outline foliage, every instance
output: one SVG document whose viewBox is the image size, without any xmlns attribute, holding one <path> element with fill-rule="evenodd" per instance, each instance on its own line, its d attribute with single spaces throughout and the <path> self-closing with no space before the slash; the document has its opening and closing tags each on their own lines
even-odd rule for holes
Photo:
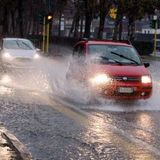
<svg viewBox="0 0 160 160">
<path fill-rule="evenodd" d="M 92 22 L 95 18 L 99 18 L 99 26 L 97 38 L 102 38 L 105 23 L 107 14 L 109 13 L 109 9 L 114 6 L 117 8 L 117 15 L 115 21 L 115 30 L 114 35 L 115 39 L 121 39 L 122 26 L 122 22 L 124 15 L 128 21 L 128 38 L 131 40 L 134 34 L 134 29 L 135 21 L 143 18 L 146 14 L 150 15 L 154 13 L 155 9 L 160 9 L 160 0 L 0 0 L 0 23 L 1 27 L 0 33 L 4 35 L 23 36 L 30 34 L 39 34 L 42 30 L 42 26 L 39 24 L 37 16 L 42 13 L 44 14 L 50 12 L 55 16 L 59 15 L 59 22 L 61 19 L 61 15 L 62 15 L 66 5 L 71 2 L 74 6 L 73 10 L 74 10 L 73 14 L 73 24 L 72 28 L 71 33 L 74 32 L 74 36 L 77 38 L 78 36 L 82 37 L 82 31 L 84 26 L 85 31 L 83 36 L 90 37 L 90 30 Z M 79 34 L 78 28 L 81 28 L 80 35 Z M 83 27 L 83 20 L 86 23 Z M 60 26 L 60 21 L 59 24 Z"/>
<path fill-rule="evenodd" d="M 157 0 L 128 0 L 130 1 L 122 0 L 115 0 L 114 2 L 118 9 L 118 15 L 116 21 L 116 31 L 114 37 L 115 35 L 115 39 L 117 39 L 117 35 L 119 32 L 119 39 L 121 39 L 121 35 L 122 28 L 121 31 L 118 27 L 122 21 L 124 15 L 128 20 L 128 39 L 133 40 L 134 33 L 135 23 L 136 20 L 140 20 L 146 16 L 144 15 L 149 15 L 154 14 L 154 12 L 156 8 L 157 4 L 156 3 Z"/>
</svg>

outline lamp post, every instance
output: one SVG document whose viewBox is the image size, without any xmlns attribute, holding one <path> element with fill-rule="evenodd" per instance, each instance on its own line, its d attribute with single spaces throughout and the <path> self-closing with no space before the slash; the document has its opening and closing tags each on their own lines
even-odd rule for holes
<svg viewBox="0 0 160 160">
<path fill-rule="evenodd" d="M 156 14 L 155 16 L 154 14 L 153 19 L 155 22 L 155 27 L 154 40 L 154 48 L 153 55 L 156 56 L 156 52 L 157 44 L 157 31 L 158 25 L 157 20 L 158 18 Z"/>
<path fill-rule="evenodd" d="M 42 49 L 45 54 L 45 48 L 46 34 L 46 17 L 44 15 L 43 20 L 43 40 Z"/>
</svg>

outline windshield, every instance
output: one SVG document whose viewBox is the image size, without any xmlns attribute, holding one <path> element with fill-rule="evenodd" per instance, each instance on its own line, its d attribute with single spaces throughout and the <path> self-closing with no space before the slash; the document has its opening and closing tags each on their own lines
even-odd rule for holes
<svg viewBox="0 0 160 160">
<path fill-rule="evenodd" d="M 101 59 L 100 63 L 117 63 L 117 62 L 121 64 L 132 64 L 141 65 L 142 63 L 135 49 L 132 47 L 117 45 L 99 44 L 92 44 L 90 45 L 89 46 L 89 54 L 91 57 L 95 57 L 97 60 L 97 57 Z"/>
<path fill-rule="evenodd" d="M 4 48 L 9 49 L 18 49 L 29 50 L 33 50 L 34 48 L 33 44 L 28 40 L 4 40 L 3 44 Z"/>
</svg>

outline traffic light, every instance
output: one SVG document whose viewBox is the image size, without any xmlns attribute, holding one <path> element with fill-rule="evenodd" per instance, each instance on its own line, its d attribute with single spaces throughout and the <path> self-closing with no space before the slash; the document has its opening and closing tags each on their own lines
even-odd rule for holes
<svg viewBox="0 0 160 160">
<path fill-rule="evenodd" d="M 52 14 L 48 14 L 46 17 L 46 22 L 47 24 L 52 22 L 53 18 Z"/>
<path fill-rule="evenodd" d="M 156 20 L 151 20 L 150 25 L 151 28 L 154 29 L 156 28 Z"/>
<path fill-rule="evenodd" d="M 43 14 L 39 14 L 38 17 L 39 24 L 43 25 L 44 15 Z"/>
<path fill-rule="evenodd" d="M 109 10 L 109 15 L 112 19 L 116 19 L 117 17 L 117 8 L 114 7 Z"/>
</svg>

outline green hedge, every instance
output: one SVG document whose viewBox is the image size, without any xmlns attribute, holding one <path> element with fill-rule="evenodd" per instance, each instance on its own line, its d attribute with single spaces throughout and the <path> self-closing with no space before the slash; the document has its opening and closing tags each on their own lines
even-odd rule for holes
<svg viewBox="0 0 160 160">
<path fill-rule="evenodd" d="M 132 43 L 135 48 L 136 48 L 140 55 L 148 55 L 152 54 L 154 46 L 155 45 L 151 42 L 144 42 L 136 41 Z"/>
</svg>

